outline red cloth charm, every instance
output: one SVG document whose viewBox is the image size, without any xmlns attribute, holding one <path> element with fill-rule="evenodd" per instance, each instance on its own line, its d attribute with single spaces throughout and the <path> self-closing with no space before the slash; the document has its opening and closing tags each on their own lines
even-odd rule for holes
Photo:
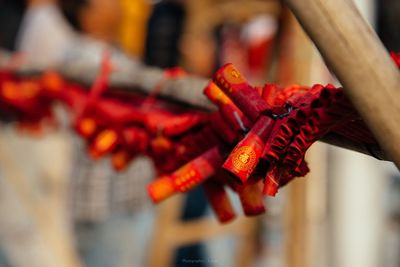
<svg viewBox="0 0 400 267">
<path fill-rule="evenodd" d="M 165 70 L 165 77 L 149 97 L 133 94 L 121 94 L 109 89 L 108 78 L 112 71 L 112 63 L 109 54 L 105 53 L 98 77 L 90 89 L 67 81 L 54 72 L 48 72 L 39 77 L 21 78 L 16 76 L 9 70 L 0 71 L 0 106 L 2 113 L 11 114 L 23 125 L 40 125 L 44 121 L 53 121 L 51 107 L 54 102 L 64 103 L 73 113 L 73 126 L 77 133 L 87 141 L 89 154 L 95 159 L 110 155 L 112 166 L 119 171 L 123 171 L 138 154 L 145 154 L 153 159 L 159 175 L 148 187 L 149 197 L 157 203 L 175 194 L 186 192 L 197 186 L 202 185 L 212 208 L 221 222 L 228 222 L 236 217 L 226 190 L 227 186 L 238 194 L 245 215 L 253 217 L 266 211 L 262 195 L 275 196 L 280 188 L 295 178 L 306 175 L 309 170 L 304 158 L 309 147 L 327 134 L 333 133 L 366 146 L 379 146 L 361 118 L 344 95 L 342 89 L 329 85 L 316 85 L 309 87 L 294 85 L 284 88 L 274 84 L 267 84 L 262 87 L 252 86 L 232 64 L 227 64 L 217 71 L 212 82 L 205 88 L 204 93 L 218 108 L 217 112 L 208 113 L 182 107 L 160 100 L 156 96 L 168 79 L 176 79 L 186 74 L 180 69 Z M 393 60 L 400 68 L 400 54 L 391 53 Z"/>
</svg>

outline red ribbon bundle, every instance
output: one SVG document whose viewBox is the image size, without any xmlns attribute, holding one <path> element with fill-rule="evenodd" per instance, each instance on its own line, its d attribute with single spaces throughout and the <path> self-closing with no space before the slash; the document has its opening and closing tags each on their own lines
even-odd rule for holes
<svg viewBox="0 0 400 267">
<path fill-rule="evenodd" d="M 153 159 L 160 176 L 148 186 L 149 195 L 154 202 L 159 202 L 174 194 L 187 191 L 201 184 L 212 207 L 221 223 L 233 220 L 235 214 L 225 189 L 226 185 L 238 194 L 245 214 L 251 216 L 265 212 L 263 195 L 274 196 L 280 187 L 286 184 L 296 177 L 304 176 L 309 170 L 304 159 L 305 153 L 312 144 L 330 132 L 366 145 L 377 145 L 374 138 L 344 95 L 342 89 L 329 85 L 315 85 L 311 88 L 296 86 L 282 88 L 273 84 L 268 84 L 261 88 L 251 86 L 232 64 L 227 64 L 217 71 L 212 82 L 205 88 L 204 93 L 218 108 L 218 112 L 208 113 L 183 108 L 157 99 L 154 94 L 148 97 L 137 94 L 123 94 L 108 90 L 108 77 L 112 69 L 109 56 L 105 55 L 98 78 L 89 92 L 82 86 L 65 81 L 57 74 L 49 72 L 38 78 L 20 78 L 7 71 L 0 72 L 0 107 L 3 112 L 14 114 L 19 122 L 25 125 L 37 125 L 46 118 L 52 120 L 51 105 L 58 100 L 69 107 L 73 115 L 73 126 L 77 133 L 87 140 L 89 154 L 96 159 L 111 154 L 114 169 L 122 171 L 137 154 L 145 154 Z M 171 79 L 184 74 L 176 69 L 166 72 L 166 79 Z M 400 66 L 400 55 L 392 54 L 394 61 Z"/>
</svg>

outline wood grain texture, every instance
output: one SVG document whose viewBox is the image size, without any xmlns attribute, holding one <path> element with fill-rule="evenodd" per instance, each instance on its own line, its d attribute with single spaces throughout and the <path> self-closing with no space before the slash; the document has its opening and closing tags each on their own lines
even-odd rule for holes
<svg viewBox="0 0 400 267">
<path fill-rule="evenodd" d="M 400 166 L 400 146 L 396 145 L 400 137 L 400 106 L 398 102 L 400 98 L 400 73 L 390 58 L 387 52 L 373 30 L 361 16 L 354 4 L 351 0 L 284 0 L 288 5 L 311 38 L 321 53 L 326 62 L 345 88 L 345 92 L 377 138 L 379 143 L 398 167 Z"/>
</svg>

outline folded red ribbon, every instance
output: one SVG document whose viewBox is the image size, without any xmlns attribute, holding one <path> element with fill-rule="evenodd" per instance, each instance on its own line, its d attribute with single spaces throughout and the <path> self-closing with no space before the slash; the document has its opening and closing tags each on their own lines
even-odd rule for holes
<svg viewBox="0 0 400 267">
<path fill-rule="evenodd" d="M 152 158 L 160 176 L 149 185 L 148 190 L 151 199 L 157 203 L 177 193 L 186 192 L 203 183 L 207 198 L 220 221 L 227 222 L 234 218 L 235 214 L 225 188 L 229 187 L 238 194 L 245 214 L 249 216 L 257 215 L 265 211 L 262 195 L 274 196 L 280 188 L 295 178 L 306 175 L 309 170 L 304 158 L 307 150 L 315 142 L 328 134 L 333 133 L 366 145 L 378 146 L 377 142 L 361 118 L 343 94 L 343 90 L 332 85 L 307 87 L 295 85 L 284 88 L 269 83 L 263 87 L 251 86 L 232 64 L 227 64 L 217 71 L 212 82 L 206 87 L 204 93 L 218 108 L 217 112 L 207 113 L 185 108 L 157 99 L 155 93 L 148 98 L 134 94 L 124 95 L 109 91 L 108 78 L 112 70 L 110 57 L 106 53 L 98 76 L 90 91 L 82 86 L 67 81 L 52 71 L 35 78 L 19 78 L 9 70 L 0 71 L 0 107 L 3 113 L 12 114 L 24 125 L 38 125 L 52 118 L 51 105 L 57 101 L 66 104 L 74 116 L 73 127 L 87 141 L 89 154 L 96 159 L 111 154 L 111 162 L 116 170 L 124 170 L 137 154 L 143 154 Z M 167 71 L 163 82 L 185 75 L 179 70 Z M 391 53 L 393 60 L 400 67 L 400 54 Z"/>
</svg>

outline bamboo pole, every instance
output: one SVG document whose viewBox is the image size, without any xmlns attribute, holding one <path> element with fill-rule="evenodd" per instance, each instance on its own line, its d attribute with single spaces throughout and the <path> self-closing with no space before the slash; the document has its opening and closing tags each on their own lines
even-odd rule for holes
<svg viewBox="0 0 400 267">
<path fill-rule="evenodd" d="M 351 0 L 285 0 L 285 1 L 316 45 L 325 60 L 345 88 L 345 92 L 374 134 L 382 147 L 398 167 L 400 167 L 400 146 L 395 144 L 400 140 L 400 106 L 398 102 L 400 98 L 400 75 L 399 71 L 391 60 L 387 52 L 373 30 L 362 17 Z"/>
<path fill-rule="evenodd" d="M 284 214 L 285 250 L 286 266 L 297 267 L 306 266 L 310 266 L 313 258 L 309 256 L 313 254 L 310 244 L 310 236 L 313 232 L 308 230 L 316 225 L 311 220 L 307 202 L 307 197 L 310 192 L 310 184 L 314 179 L 313 175 L 316 175 L 313 168 L 311 172 L 303 179 L 297 179 L 290 184 L 286 189 Z M 281 71 L 278 75 L 278 79 L 279 83 L 288 84 L 298 83 L 299 84 L 310 84 L 312 77 L 312 71 L 315 66 L 314 57 L 316 56 L 316 52 L 311 42 L 299 25 L 293 15 L 286 11 L 286 16 L 281 26 L 282 34 L 280 46 L 285 46 L 285 49 L 281 49 L 279 62 Z M 307 153 L 307 162 L 309 159 L 310 153 Z M 319 161 L 318 164 L 323 165 L 324 161 Z M 321 158 L 323 154 L 316 155 Z M 319 180 L 325 177 L 318 177 Z M 313 145 L 312 149 L 316 150 Z"/>
</svg>

